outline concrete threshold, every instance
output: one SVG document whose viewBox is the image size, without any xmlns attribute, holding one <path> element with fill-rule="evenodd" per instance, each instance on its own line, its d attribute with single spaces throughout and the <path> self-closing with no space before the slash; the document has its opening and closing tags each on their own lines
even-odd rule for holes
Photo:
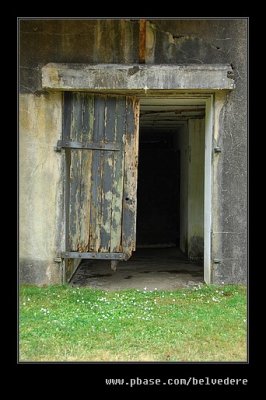
<svg viewBox="0 0 266 400">
<path fill-rule="evenodd" d="M 203 265 L 189 261 L 180 251 L 178 248 L 142 248 L 137 250 L 130 260 L 119 263 L 116 272 L 111 270 L 109 261 L 100 261 L 84 260 L 78 269 L 71 282 L 73 286 L 87 287 L 109 291 L 116 290 L 136 289 L 143 290 L 172 290 L 197 286 L 203 283 Z"/>
</svg>

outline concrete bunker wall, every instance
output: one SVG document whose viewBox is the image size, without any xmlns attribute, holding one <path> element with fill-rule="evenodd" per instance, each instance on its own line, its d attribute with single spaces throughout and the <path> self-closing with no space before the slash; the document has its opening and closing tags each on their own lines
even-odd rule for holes
<svg viewBox="0 0 266 400">
<path fill-rule="evenodd" d="M 41 83 L 41 68 L 49 62 L 86 63 L 94 64 L 101 63 L 137 63 L 139 49 L 138 20 L 86 20 L 82 21 L 54 20 L 20 20 L 20 204 L 20 276 L 22 281 L 38 284 L 56 283 L 60 281 L 59 265 L 53 261 L 63 247 L 62 221 L 61 162 L 61 157 L 52 149 L 61 134 L 61 93 L 52 94 L 42 90 Z M 216 93 L 214 97 L 214 146 L 220 146 L 223 152 L 213 160 L 212 225 L 212 258 L 219 261 L 212 265 L 212 282 L 245 282 L 247 266 L 247 197 L 246 193 L 247 179 L 247 91 L 247 21 L 243 19 L 233 20 L 148 20 L 147 25 L 146 48 L 146 64 L 214 64 L 225 63 L 232 64 L 235 76 L 236 89 L 228 94 Z"/>
</svg>

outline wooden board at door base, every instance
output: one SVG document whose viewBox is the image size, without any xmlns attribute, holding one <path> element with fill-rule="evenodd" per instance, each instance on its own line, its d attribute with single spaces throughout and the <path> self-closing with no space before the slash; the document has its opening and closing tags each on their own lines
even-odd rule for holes
<svg viewBox="0 0 266 400">
<path fill-rule="evenodd" d="M 138 150 L 139 102 L 135 97 L 123 96 L 95 95 L 79 92 L 77 93 L 64 93 L 64 104 L 63 139 L 70 146 L 65 149 L 65 208 L 66 230 L 66 252 L 95 253 L 103 253 L 107 255 L 113 253 L 124 253 L 127 260 L 135 249 L 136 233 L 136 205 Z M 71 147 L 71 143 L 77 144 L 75 148 Z M 104 148 L 104 144 L 111 145 Z M 88 148 L 91 143 L 93 148 Z"/>
</svg>

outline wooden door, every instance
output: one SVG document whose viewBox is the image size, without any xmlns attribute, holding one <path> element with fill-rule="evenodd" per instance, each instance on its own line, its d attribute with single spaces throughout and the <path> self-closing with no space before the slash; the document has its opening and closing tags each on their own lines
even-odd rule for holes
<svg viewBox="0 0 266 400">
<path fill-rule="evenodd" d="M 63 119 L 63 138 L 58 143 L 57 148 L 65 148 L 65 207 L 66 251 L 62 253 L 62 257 L 68 259 L 82 258 L 95 259 L 127 260 L 135 249 L 136 235 L 136 205 L 138 145 L 139 103 L 135 97 L 121 96 L 97 95 L 85 93 L 64 92 Z"/>
</svg>

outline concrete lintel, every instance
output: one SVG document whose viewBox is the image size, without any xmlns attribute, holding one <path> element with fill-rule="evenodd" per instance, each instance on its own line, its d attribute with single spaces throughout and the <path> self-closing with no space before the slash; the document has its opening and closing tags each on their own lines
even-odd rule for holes
<svg viewBox="0 0 266 400">
<path fill-rule="evenodd" d="M 75 91 L 81 90 L 96 91 L 107 91 L 105 90 L 118 91 L 133 90 L 140 93 L 150 90 L 172 90 L 176 89 L 199 90 L 231 90 L 235 87 L 233 71 L 231 66 L 226 64 L 212 64 L 170 65 L 151 65 L 99 64 L 94 65 L 84 64 L 67 64 L 49 63 L 42 68 L 42 88 L 50 90 Z"/>
</svg>

